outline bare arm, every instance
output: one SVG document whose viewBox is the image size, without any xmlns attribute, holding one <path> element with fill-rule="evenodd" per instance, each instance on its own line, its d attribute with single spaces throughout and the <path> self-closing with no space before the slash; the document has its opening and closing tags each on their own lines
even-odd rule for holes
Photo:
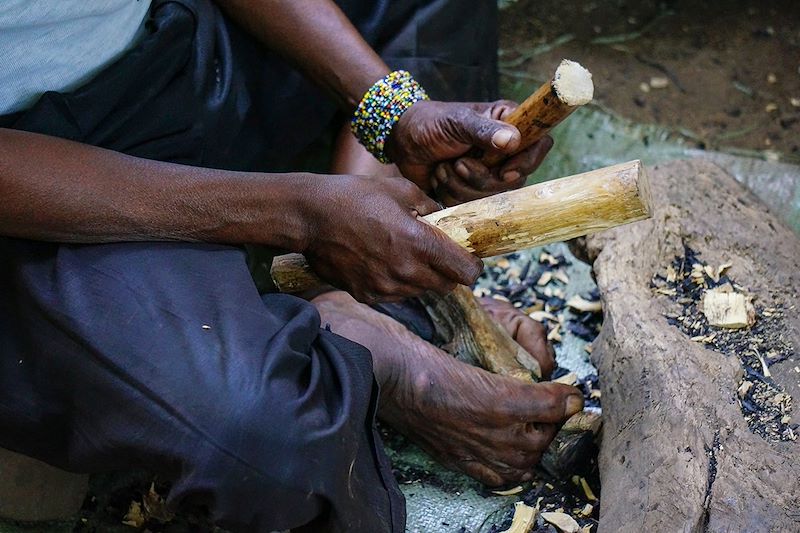
<svg viewBox="0 0 800 533">
<path fill-rule="evenodd" d="M 303 248 L 307 223 L 302 216 L 303 199 L 299 182 L 315 180 L 312 174 L 261 174 L 230 172 L 157 162 L 43 135 L 0 128 L 0 235 L 65 242 L 93 242 L 155 240 L 213 241 L 231 243 L 258 242 L 288 249 Z"/>
<path fill-rule="evenodd" d="M 268 48 L 277 51 L 297 66 L 311 79 L 328 90 L 330 94 L 346 107 L 355 107 L 370 86 L 390 71 L 381 58 L 364 40 L 352 24 L 333 1 L 327 0 L 217 0 L 220 7 Z"/>
</svg>

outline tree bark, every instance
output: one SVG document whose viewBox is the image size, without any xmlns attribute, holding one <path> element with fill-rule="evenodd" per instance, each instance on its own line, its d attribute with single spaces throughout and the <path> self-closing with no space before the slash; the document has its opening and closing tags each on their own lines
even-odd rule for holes
<svg viewBox="0 0 800 533">
<path fill-rule="evenodd" d="M 796 442 L 772 442 L 750 431 L 736 393 L 744 372 L 736 353 L 727 355 L 691 338 L 669 322 L 664 315 L 674 311 L 677 304 L 667 296 L 654 292 L 650 279 L 683 253 L 684 242 L 700 253 L 702 260 L 711 265 L 731 263 L 729 276 L 754 298 L 759 307 L 785 310 L 769 319 L 779 321 L 776 335 L 793 346 L 794 356 L 769 368 L 773 381 L 797 402 L 800 398 L 797 352 L 800 347 L 800 317 L 796 305 L 800 288 L 800 240 L 750 193 L 715 165 L 700 161 L 680 161 L 657 167 L 651 171 L 655 214 L 651 220 L 588 237 L 585 250 L 594 261 L 594 269 L 604 305 L 604 324 L 593 353 L 602 383 L 604 431 L 599 460 L 603 492 L 600 531 L 618 532 L 663 531 L 800 531 L 800 444 Z M 768 320 L 763 312 L 756 320 Z"/>
</svg>

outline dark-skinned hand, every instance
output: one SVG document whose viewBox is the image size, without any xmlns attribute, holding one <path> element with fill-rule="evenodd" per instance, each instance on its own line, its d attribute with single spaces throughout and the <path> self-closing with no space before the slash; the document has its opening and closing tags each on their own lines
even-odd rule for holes
<svg viewBox="0 0 800 533">
<path fill-rule="evenodd" d="M 406 111 L 395 126 L 385 148 L 404 176 L 439 199 L 445 205 L 453 205 L 524 186 L 527 177 L 540 165 L 554 143 L 548 136 L 491 168 L 482 163 L 475 152 L 493 152 L 508 156 L 517 150 L 521 141 L 520 132 L 513 126 L 501 121 L 518 106 L 514 102 L 503 100 L 490 103 L 451 103 L 432 101 L 419 101 Z"/>
<path fill-rule="evenodd" d="M 315 181 L 313 191 L 309 191 L 310 204 L 307 208 L 311 222 L 308 243 L 303 252 L 314 270 L 325 280 L 351 293 L 357 300 L 368 303 L 397 300 L 431 290 L 443 294 L 452 290 L 457 283 L 468 285 L 473 283 L 483 268 L 482 261 L 459 246 L 442 232 L 418 218 L 438 210 L 440 206 L 414 184 L 404 178 L 380 178 L 342 175 Z"/>
</svg>

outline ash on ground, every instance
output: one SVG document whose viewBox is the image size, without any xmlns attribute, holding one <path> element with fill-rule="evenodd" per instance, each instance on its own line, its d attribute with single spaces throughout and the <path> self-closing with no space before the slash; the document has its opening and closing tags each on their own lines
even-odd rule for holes
<svg viewBox="0 0 800 533">
<path fill-rule="evenodd" d="M 754 324 L 738 329 L 730 329 L 712 326 L 703 312 L 701 303 L 707 290 L 728 286 L 740 294 L 747 294 L 746 289 L 738 284 L 725 273 L 730 265 L 723 265 L 713 268 L 700 259 L 697 251 L 684 244 L 684 256 L 676 256 L 664 273 L 658 273 L 652 278 L 651 285 L 654 292 L 667 296 L 682 307 L 680 313 L 666 315 L 668 322 L 679 329 L 694 341 L 703 343 L 709 348 L 729 356 L 737 356 L 745 373 L 735 394 L 750 430 L 769 441 L 793 441 L 797 439 L 799 425 L 791 421 L 792 397 L 770 376 L 769 367 L 787 359 L 794 354 L 793 346 L 785 339 L 783 317 L 784 309 L 777 307 L 767 307 L 755 302 L 751 310 L 755 312 Z"/>
</svg>

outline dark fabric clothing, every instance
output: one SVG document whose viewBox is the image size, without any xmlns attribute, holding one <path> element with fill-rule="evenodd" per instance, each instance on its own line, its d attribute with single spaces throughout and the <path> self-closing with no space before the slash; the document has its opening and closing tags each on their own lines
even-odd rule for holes
<svg viewBox="0 0 800 533">
<path fill-rule="evenodd" d="M 206 503 L 219 524 L 234 531 L 269 531 L 319 523 L 320 532 L 403 532 L 405 507 L 374 427 L 377 391 L 368 350 L 320 327 L 320 317 L 312 305 L 288 295 L 259 295 L 247 268 L 244 252 L 234 247 L 207 244 L 151 243 L 64 245 L 0 237 L 0 445 L 70 470 L 85 472 L 141 466 L 168 474 L 174 480 L 168 501 Z M 144 42 L 85 86 L 69 94 L 47 93 L 27 112 L 0 117 L 0 125 L 62 137 L 150 159 L 231 169 L 282 170 L 329 125 L 336 108 L 286 63 L 265 52 L 227 20 L 209 0 L 155 0 Z M 363 34 L 393 66 L 411 69 L 435 97 L 454 99 L 494 98 L 494 1 L 348 1 L 339 3 Z"/>
</svg>

